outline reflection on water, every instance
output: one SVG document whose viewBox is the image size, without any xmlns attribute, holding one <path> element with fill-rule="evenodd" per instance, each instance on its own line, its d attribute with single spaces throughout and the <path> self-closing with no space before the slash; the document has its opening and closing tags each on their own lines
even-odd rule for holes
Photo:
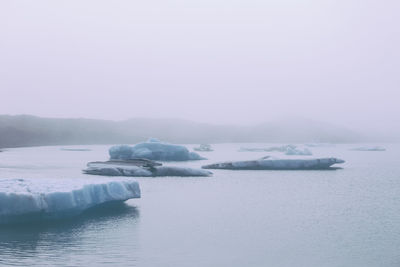
<svg viewBox="0 0 400 267">
<path fill-rule="evenodd" d="M 347 161 L 336 171 L 242 171 L 214 170 L 214 177 L 192 178 L 135 178 L 140 184 L 143 198 L 126 201 L 126 205 L 112 205 L 107 208 L 93 209 L 76 218 L 43 224 L 33 224 L 10 227 L 0 226 L 0 266 L 138 266 L 142 267 L 167 266 L 201 267 L 206 266 L 250 266 L 307 267 L 312 266 L 335 267 L 400 267 L 400 178 L 400 145 L 387 145 L 387 151 L 381 153 L 348 151 L 354 145 L 338 145 L 334 147 L 317 147 L 312 149 L 315 157 L 337 157 Z M 0 179 L 22 178 L 71 179 L 81 178 L 97 180 L 96 176 L 89 177 L 81 172 L 88 161 L 105 160 L 108 156 L 108 146 L 90 146 L 91 152 L 65 152 L 56 147 L 10 149 L 7 153 L 0 153 L 0 161 L 3 166 L 21 166 L 17 168 L 0 168 Z M 184 167 L 198 168 L 202 165 L 225 161 L 240 161 L 264 157 L 266 153 L 246 152 L 237 153 L 238 148 L 247 144 L 214 144 L 215 151 L 207 153 L 208 160 L 201 161 L 165 163 Z M 40 166 L 40 169 L 26 168 L 28 166 Z"/>
<path fill-rule="evenodd" d="M 82 254 L 82 253 L 95 255 L 98 251 L 97 247 L 102 246 L 101 237 L 95 238 L 99 243 L 93 242 L 93 236 L 98 232 L 104 233 L 113 229 L 130 226 L 131 231 L 136 225 L 139 217 L 139 210 L 122 202 L 115 202 L 101 205 L 90 209 L 78 216 L 73 218 L 43 222 L 28 223 L 16 225 L 6 225 L 0 226 L 0 263 L 8 266 L 13 265 L 19 265 L 23 262 L 34 264 L 41 258 L 45 261 L 41 264 L 51 264 L 46 261 L 50 258 L 56 258 L 61 253 Z M 92 244 L 86 244 L 86 236 L 91 236 Z M 65 263 L 59 263 L 61 266 Z"/>
</svg>

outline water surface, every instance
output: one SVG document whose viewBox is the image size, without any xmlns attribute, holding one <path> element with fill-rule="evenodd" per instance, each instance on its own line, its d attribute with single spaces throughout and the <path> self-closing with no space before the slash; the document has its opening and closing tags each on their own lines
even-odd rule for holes
<svg viewBox="0 0 400 267">
<path fill-rule="evenodd" d="M 400 266 L 400 145 L 386 145 L 387 151 L 381 152 L 348 151 L 356 145 L 341 145 L 311 148 L 315 156 L 334 156 L 347 160 L 342 169 L 331 171 L 245 171 L 213 170 L 214 177 L 180 178 L 169 177 L 151 178 L 133 178 L 141 184 L 142 198 L 128 201 L 124 204 L 109 206 L 91 210 L 78 217 L 58 222 L 12 226 L 0 226 L 0 265 L 9 266 L 104 266 L 290 266 L 365 267 Z M 0 178 L 65 178 L 72 179 L 82 177 L 95 180 L 97 176 L 83 175 L 81 170 L 88 161 L 106 160 L 108 146 L 77 146 L 72 148 L 87 148 L 91 151 L 75 151 L 61 150 L 64 146 L 8 149 L 0 154 Z M 268 155 L 283 156 L 279 153 L 253 152 L 236 152 L 241 146 L 264 147 L 269 145 L 241 144 L 221 144 L 212 146 L 216 151 L 200 153 L 210 160 L 167 164 L 196 167 L 218 161 L 254 159 Z"/>
</svg>

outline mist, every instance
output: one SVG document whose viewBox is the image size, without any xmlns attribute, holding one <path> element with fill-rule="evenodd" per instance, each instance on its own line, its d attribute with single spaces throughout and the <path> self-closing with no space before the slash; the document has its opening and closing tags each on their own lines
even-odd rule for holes
<svg viewBox="0 0 400 267">
<path fill-rule="evenodd" d="M 0 2 L 0 91 L 1 97 L 0 114 L 30 114 L 43 117 L 62 118 L 87 118 L 119 121 L 134 118 L 164 119 L 169 118 L 188 120 L 200 123 L 249 127 L 277 121 L 309 120 L 332 124 L 359 133 L 390 139 L 399 135 L 399 93 L 400 41 L 398 12 L 400 5 L 398 1 L 347 1 L 221 1 L 112 1 L 5 1 Z"/>
<path fill-rule="evenodd" d="M 400 0 L 42 0 L 0 0 L 0 266 L 159 266 L 192 267 L 217 266 L 241 267 L 245 266 L 400 267 L 400 74 Z"/>
</svg>

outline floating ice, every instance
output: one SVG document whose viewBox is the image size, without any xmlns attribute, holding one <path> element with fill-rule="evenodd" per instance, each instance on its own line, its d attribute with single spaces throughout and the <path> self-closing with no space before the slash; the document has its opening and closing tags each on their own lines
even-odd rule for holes
<svg viewBox="0 0 400 267">
<path fill-rule="evenodd" d="M 351 149 L 351 150 L 356 151 L 385 151 L 386 149 L 382 147 L 377 146 L 373 146 L 371 147 L 360 147 Z"/>
<path fill-rule="evenodd" d="M 212 145 L 206 144 L 200 144 L 199 147 L 192 148 L 196 151 L 207 152 L 212 152 L 213 150 L 211 146 Z"/>
<path fill-rule="evenodd" d="M 87 174 L 110 176 L 121 176 L 144 177 L 169 176 L 210 176 L 213 174 L 206 170 L 172 166 L 162 166 L 155 164 L 150 164 L 142 165 L 138 164 L 134 165 L 125 164 L 123 160 L 121 163 L 117 162 L 109 161 L 111 162 L 100 162 L 88 163 L 88 168 L 82 171 Z"/>
<path fill-rule="evenodd" d="M 187 148 L 183 146 L 160 142 L 159 140 L 155 139 L 151 139 L 146 142 L 140 143 L 132 147 L 131 146 L 123 145 L 114 146 L 109 149 L 110 159 L 130 159 L 141 158 L 153 160 L 168 161 L 180 161 L 195 160 L 199 160 L 206 159 L 194 152 L 190 152 Z"/>
<path fill-rule="evenodd" d="M 140 190 L 139 185 L 136 181 L 120 180 L 111 181 L 107 180 L 99 181 L 97 178 L 95 183 L 90 183 L 91 179 L 38 179 L 0 179 L 0 223 L 7 223 L 33 221 L 45 219 L 52 219 L 68 217 L 77 215 L 87 209 L 105 203 L 119 201 L 124 201 L 133 198 L 140 198 Z"/>
<path fill-rule="evenodd" d="M 258 160 L 248 161 L 226 162 L 213 164 L 202 166 L 202 168 L 207 169 L 220 169 L 243 170 L 309 170 L 324 169 L 328 169 L 334 164 L 344 163 L 344 161 L 340 159 L 334 158 L 305 159 L 277 159 L 266 157 Z"/>
<path fill-rule="evenodd" d="M 307 155 L 312 155 L 312 152 L 308 149 L 306 148 L 302 149 L 294 147 L 287 147 L 287 148 L 285 152 L 286 155 L 304 155 L 309 156 Z"/>
<path fill-rule="evenodd" d="M 213 174 L 209 171 L 208 171 L 200 169 L 189 168 L 185 167 L 167 166 L 161 166 L 159 167 L 155 167 L 154 177 L 155 176 L 205 176 L 210 176 Z"/>
</svg>

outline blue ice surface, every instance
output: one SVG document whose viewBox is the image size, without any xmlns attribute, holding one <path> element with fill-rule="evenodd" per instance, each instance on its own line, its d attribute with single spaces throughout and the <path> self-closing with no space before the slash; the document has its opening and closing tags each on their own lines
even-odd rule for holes
<svg viewBox="0 0 400 267">
<path fill-rule="evenodd" d="M 36 221 L 62 219 L 78 215 L 88 209 L 102 204 L 111 203 L 122 202 L 132 198 L 140 198 L 141 194 L 138 182 L 130 180 L 106 180 L 96 179 L 96 181 L 77 179 L 0 179 L 0 224 L 25 223 Z"/>
<path fill-rule="evenodd" d="M 166 143 L 153 138 L 152 138 L 145 142 L 139 143 L 133 146 L 124 145 L 120 145 L 114 146 L 109 149 L 109 154 L 111 159 L 120 159 L 125 160 L 138 158 L 142 158 L 151 160 L 168 161 L 180 161 L 197 160 L 201 160 L 205 159 L 195 152 L 191 152 L 184 146 Z"/>
</svg>

